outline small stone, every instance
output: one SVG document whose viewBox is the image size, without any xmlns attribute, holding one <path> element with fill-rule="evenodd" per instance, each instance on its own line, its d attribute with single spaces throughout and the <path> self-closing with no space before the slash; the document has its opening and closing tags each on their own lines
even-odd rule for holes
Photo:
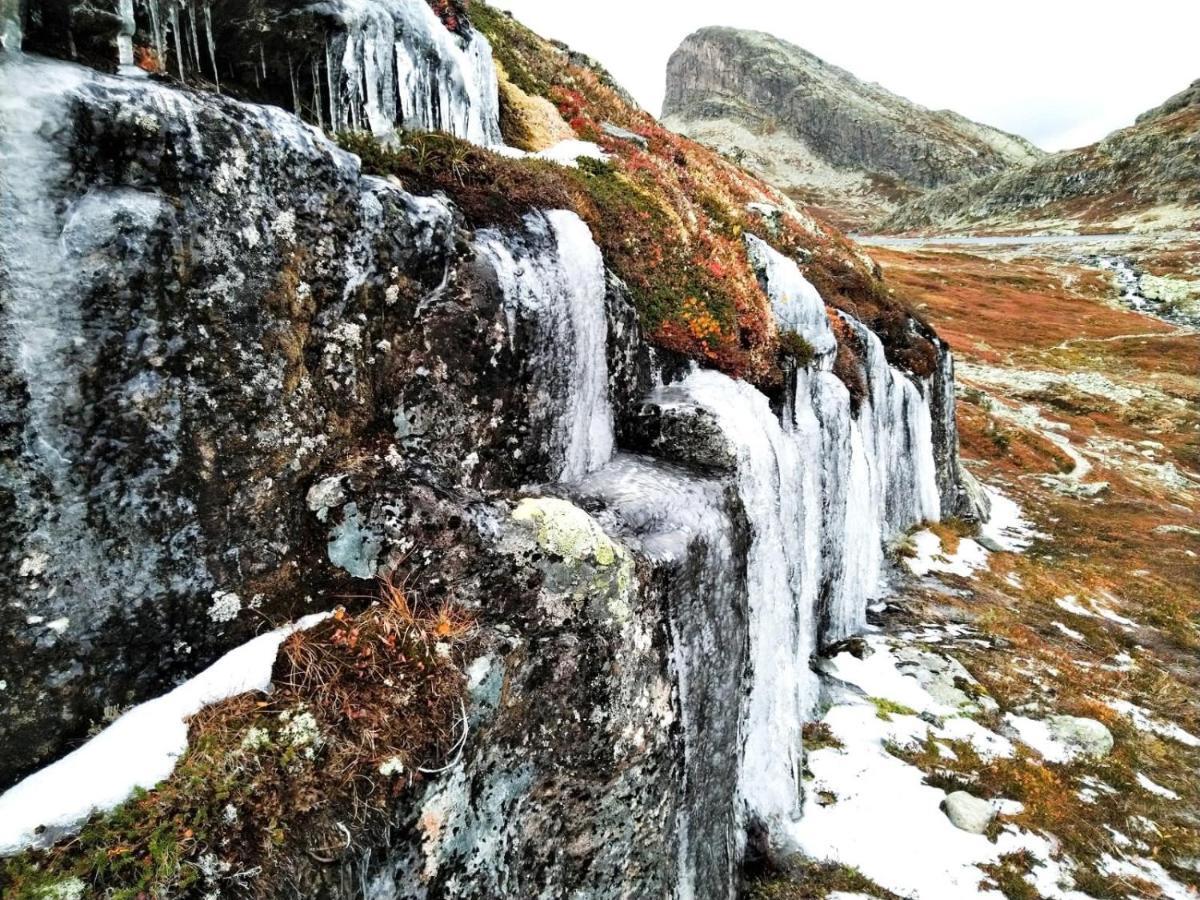
<svg viewBox="0 0 1200 900">
<path fill-rule="evenodd" d="M 607 135 L 614 138 L 632 143 L 644 150 L 648 149 L 649 143 L 645 137 L 609 122 L 603 122 L 600 129 Z"/>
<path fill-rule="evenodd" d="M 948 795 L 942 803 L 942 809 L 953 824 L 960 829 L 975 834 L 984 834 L 996 816 L 996 810 L 993 804 L 963 791 L 958 791 Z"/>
<path fill-rule="evenodd" d="M 1046 723 L 1053 737 L 1067 745 L 1078 754 L 1095 758 L 1101 758 L 1108 755 L 1113 750 L 1114 740 L 1110 730 L 1100 722 L 1093 719 L 1062 715 L 1047 717 Z"/>
</svg>

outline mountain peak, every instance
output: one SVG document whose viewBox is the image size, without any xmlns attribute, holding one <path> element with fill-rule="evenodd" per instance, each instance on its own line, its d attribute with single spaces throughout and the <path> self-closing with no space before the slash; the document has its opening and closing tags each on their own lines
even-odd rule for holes
<svg viewBox="0 0 1200 900">
<path fill-rule="evenodd" d="M 821 206 L 840 224 L 858 227 L 881 216 L 901 201 L 924 190 L 998 172 L 1033 161 L 1044 154 L 1026 140 L 950 112 L 929 110 L 824 60 L 809 51 L 765 32 L 708 26 L 686 37 L 668 62 L 664 118 L 673 128 L 718 148 L 808 202 Z"/>
</svg>

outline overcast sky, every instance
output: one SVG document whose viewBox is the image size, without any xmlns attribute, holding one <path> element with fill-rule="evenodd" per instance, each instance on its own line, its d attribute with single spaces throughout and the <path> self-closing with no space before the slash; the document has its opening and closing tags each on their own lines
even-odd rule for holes
<svg viewBox="0 0 1200 900">
<path fill-rule="evenodd" d="M 949 108 L 975 119 L 1023 135 L 1046 149 L 1055 150 L 1092 143 L 1200 78 L 1200 0 L 911 0 L 578 0 L 490 0 L 545 36 L 560 39 L 600 60 L 648 111 L 661 112 L 666 61 L 684 36 L 704 25 L 724 25 L 768 31 L 858 75 L 931 108 Z"/>
</svg>

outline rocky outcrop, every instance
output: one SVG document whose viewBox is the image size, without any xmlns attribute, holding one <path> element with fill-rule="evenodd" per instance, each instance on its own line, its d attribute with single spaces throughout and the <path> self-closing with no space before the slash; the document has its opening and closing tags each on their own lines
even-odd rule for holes
<svg viewBox="0 0 1200 900">
<path fill-rule="evenodd" d="M 1193 227 L 1200 217 L 1200 95 L 1195 85 L 1138 119 L 1136 125 L 1117 131 L 1095 144 L 1049 156 L 1021 168 L 938 189 L 901 206 L 882 226 L 889 232 L 982 230 L 991 233 L 1045 231 L 1064 233 L 1092 231 L 1145 232 Z"/>
<path fill-rule="evenodd" d="M 1164 103 L 1138 116 L 1135 124 L 1142 125 L 1153 120 L 1162 118 L 1188 108 L 1200 106 L 1200 79 L 1196 79 L 1191 85 L 1169 99 Z"/>
<path fill-rule="evenodd" d="M 890 366 L 880 337 L 847 315 L 864 394 L 856 403 L 833 368 L 838 349 L 824 301 L 793 259 L 759 241 L 752 280 L 818 352 L 809 365 L 789 364 L 778 396 L 648 345 L 628 286 L 613 274 L 591 230 L 574 211 L 536 208 L 475 229 L 446 195 L 420 196 L 391 179 L 363 175 L 362 163 L 291 113 L 125 71 L 124 78 L 54 59 L 4 52 L 0 65 L 18 109 L 1 134 L 3 204 L 15 217 L 1 236 L 0 499 L 7 525 L 0 543 L 0 788 L 58 758 L 120 709 L 164 693 L 262 630 L 341 603 L 365 606 L 374 576 L 401 576 L 423 603 L 468 609 L 479 630 L 464 668 L 470 696 L 458 753 L 398 797 L 391 827 L 357 834 L 338 853 L 288 860 L 286 882 L 259 886 L 266 895 L 460 898 L 681 896 L 734 897 L 749 830 L 778 846 L 800 804 L 801 725 L 817 699 L 809 661 L 817 647 L 857 627 L 879 585 L 882 543 L 919 520 L 938 516 L 957 479 L 954 432 L 945 424 L 947 384 Z M 451 79 L 462 35 L 422 45 L 429 71 Z M 489 121 L 492 99 L 461 95 L 465 123 Z M 426 16 L 423 0 L 386 4 L 392 25 Z M 203 877 L 206 891 L 241 891 L 215 867 Z"/>
<path fill-rule="evenodd" d="M 947 111 L 930 111 L 873 84 L 869 84 L 795 46 L 766 34 L 725 28 L 705 28 L 686 38 L 668 63 L 664 121 L 681 132 L 713 146 L 806 201 L 826 209 L 832 219 L 846 226 L 864 226 L 894 208 L 898 202 L 928 189 L 1002 171 L 1036 160 L 1043 154 L 1025 140 Z"/>
</svg>

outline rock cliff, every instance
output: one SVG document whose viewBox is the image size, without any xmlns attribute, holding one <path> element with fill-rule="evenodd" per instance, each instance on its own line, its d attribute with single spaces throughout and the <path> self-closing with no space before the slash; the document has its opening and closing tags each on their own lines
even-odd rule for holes
<svg viewBox="0 0 1200 900">
<path fill-rule="evenodd" d="M 813 655 L 864 626 L 867 603 L 883 591 L 884 544 L 919 521 L 988 514 L 958 460 L 950 350 L 882 281 L 870 260 L 777 192 L 634 109 L 592 64 L 559 50 L 488 7 L 392 0 L 303 6 L 264 0 L 240 8 L 161 0 L 102 4 L 47 0 L 5 10 L 0 198 L 13 226 L 1 235 L 0 500 L 8 525 L 0 542 L 0 787 L 0 885 L 8 896 L 80 896 L 114 890 L 178 896 L 561 897 L 733 897 L 748 844 L 783 852 L 800 805 L 801 730 L 816 702 Z M 531 134 L 504 130 L 523 94 L 576 135 L 549 148 L 515 148 Z"/>
<path fill-rule="evenodd" d="M 833 220 L 847 227 L 865 227 L 908 198 L 930 189 L 1004 171 L 1034 161 L 1044 154 L 1024 139 L 969 120 L 953 112 L 927 110 L 874 84 L 866 83 L 798 47 L 764 33 L 708 27 L 689 36 L 673 54 L 668 65 L 664 120 L 668 125 L 729 155 L 805 202 L 821 207 Z"/>
</svg>

